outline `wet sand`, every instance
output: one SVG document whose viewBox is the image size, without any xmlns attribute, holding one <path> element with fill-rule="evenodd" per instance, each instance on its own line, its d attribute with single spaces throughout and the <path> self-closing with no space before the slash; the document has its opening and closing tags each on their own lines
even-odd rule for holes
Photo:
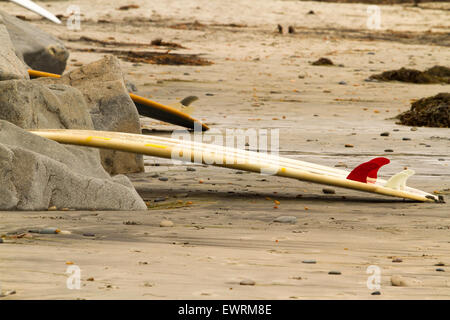
<svg viewBox="0 0 450 320">
<path fill-rule="evenodd" d="M 324 195 L 321 186 L 293 180 L 198 165 L 176 166 L 165 160 L 146 157 L 146 173 L 129 175 L 140 194 L 152 204 L 150 210 L 141 212 L 88 212 L 84 211 L 0 212 L 0 234 L 8 235 L 0 245 L 0 285 L 3 290 L 17 292 L 1 299 L 321 299 L 450 299 L 450 221 L 448 204 L 415 203 L 336 188 L 336 194 Z M 397 6 L 382 6 L 382 30 L 375 32 L 365 30 L 366 5 L 284 1 L 263 1 L 256 16 L 249 2 L 198 1 L 194 3 L 173 1 L 170 5 L 132 1 L 141 8 L 124 11 L 114 9 L 129 3 L 124 0 L 109 8 L 106 1 L 99 1 L 87 12 L 82 9 L 91 2 L 79 0 L 84 16 L 80 31 L 67 31 L 65 26 L 56 26 L 8 3 L 1 5 L 9 12 L 24 15 L 45 30 L 65 40 L 72 51 L 68 69 L 99 59 L 104 53 L 88 52 L 81 49 L 106 47 L 98 43 L 78 40 L 82 36 L 108 41 L 147 43 L 156 38 L 180 44 L 188 49 L 172 49 L 171 53 L 196 54 L 214 63 L 208 66 L 176 66 L 122 62 L 126 78 L 140 88 L 137 93 L 163 103 L 169 103 L 189 95 L 199 96 L 194 114 L 215 129 L 280 129 L 280 155 L 331 166 L 343 163 L 350 169 L 375 156 L 387 156 L 392 162 L 379 172 L 384 179 L 407 167 L 417 171 L 407 185 L 430 192 L 449 193 L 449 131 L 445 128 L 418 128 L 396 125 L 392 117 L 408 109 L 412 100 L 449 91 L 449 85 L 434 84 L 426 85 L 364 81 L 372 74 L 402 67 L 410 67 L 423 70 L 437 64 L 450 66 L 449 44 L 438 39 L 450 29 L 445 10 L 427 9 Z M 81 268 L 82 290 L 67 290 L 65 270 L 72 263 Z M 370 295 L 376 289 L 368 289 L 366 268 L 374 264 L 381 268 L 381 295 Z M 142 118 L 143 127 L 159 130 L 154 133 L 166 137 L 177 127 Z M 44 227 L 57 227 L 72 234 L 13 236 Z M 64 13 L 68 2 L 48 2 L 53 13 Z M 279 35 L 276 31 L 276 24 L 295 27 L 296 33 Z M 338 66 L 311 66 L 319 57 L 328 57 Z M 392 275 L 403 276 L 411 286 L 391 286 Z M 171 26 L 196 20 L 203 26 L 177 30 Z M 297 224 L 272 222 L 278 216 L 296 216 Z M 130 45 L 119 49 L 164 51 L 168 48 L 140 47 Z M 162 219 L 173 221 L 174 227 L 159 227 Z M 254 280 L 255 286 L 239 285 L 243 279 Z M 341 275 L 329 275 L 328 271 L 339 271 Z M 316 260 L 315 264 L 301 263 L 305 260 Z"/>
</svg>

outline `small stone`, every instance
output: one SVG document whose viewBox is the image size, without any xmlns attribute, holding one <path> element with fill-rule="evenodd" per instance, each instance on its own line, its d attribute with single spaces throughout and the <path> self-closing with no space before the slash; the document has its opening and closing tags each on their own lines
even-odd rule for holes
<svg viewBox="0 0 450 320">
<path fill-rule="evenodd" d="M 323 188 L 322 191 L 324 194 L 334 194 L 336 193 L 334 189 L 328 188 Z"/>
<path fill-rule="evenodd" d="M 49 228 L 45 228 L 40 230 L 39 233 L 42 234 L 56 234 L 60 232 L 60 230 L 56 228 L 51 227 Z"/>
<path fill-rule="evenodd" d="M 297 217 L 293 216 L 281 216 L 274 219 L 274 222 L 285 223 L 290 223 L 294 224 L 297 223 Z"/>
<path fill-rule="evenodd" d="M 95 237 L 95 234 L 93 233 L 83 233 L 83 236 L 88 237 Z"/>
<path fill-rule="evenodd" d="M 174 225 L 174 223 L 172 221 L 168 220 L 162 220 L 160 223 L 160 227 L 173 227 Z"/>
<path fill-rule="evenodd" d="M 303 260 L 302 263 L 309 264 L 316 264 L 316 260 Z"/>
<path fill-rule="evenodd" d="M 52 206 L 48 208 L 48 211 L 56 211 L 57 209 L 57 207 L 56 206 Z"/>
<path fill-rule="evenodd" d="M 404 141 L 410 141 L 411 139 L 412 138 L 404 137 L 401 139 Z"/>
<path fill-rule="evenodd" d="M 370 294 L 372 295 L 381 295 L 381 292 L 379 291 L 375 291 Z"/>
<path fill-rule="evenodd" d="M 87 277 L 86 281 L 94 281 L 94 278 L 92 277 L 88 278 Z"/>
<path fill-rule="evenodd" d="M 204 95 L 209 96 L 213 96 L 215 95 L 211 93 L 207 93 Z"/>
<path fill-rule="evenodd" d="M 379 135 L 382 136 L 388 136 L 391 134 L 388 132 L 383 132 Z"/>
<path fill-rule="evenodd" d="M 441 268 L 437 268 L 436 271 L 441 272 L 445 272 L 445 269 Z"/>
<path fill-rule="evenodd" d="M 338 82 L 339 85 L 347 85 L 347 82 L 343 81 Z"/>
<path fill-rule="evenodd" d="M 434 266 L 444 266 L 446 265 L 442 262 L 437 262 L 439 263 L 434 264 Z"/>
<path fill-rule="evenodd" d="M 394 150 L 392 149 L 385 149 L 384 152 L 394 152 Z"/>
<path fill-rule="evenodd" d="M 4 242 L 2 238 L 0 238 L 0 243 L 3 243 Z"/>
<path fill-rule="evenodd" d="M 196 169 L 191 167 L 187 167 L 186 170 L 187 171 L 191 171 L 192 172 L 196 171 Z"/>
<path fill-rule="evenodd" d="M 403 262 L 404 261 L 400 258 L 394 258 L 392 261 L 392 262 L 397 263 Z"/>
<path fill-rule="evenodd" d="M 351 144 L 345 144 L 345 147 L 348 148 L 352 148 L 355 146 Z"/>
<path fill-rule="evenodd" d="M 415 127 L 413 127 L 409 130 L 413 131 L 417 131 L 418 129 Z"/>
<path fill-rule="evenodd" d="M 255 285 L 255 281 L 248 279 L 244 279 L 246 280 L 242 280 L 240 283 L 240 285 L 244 285 L 253 286 Z"/>
<path fill-rule="evenodd" d="M 341 272 L 339 271 L 329 271 L 328 274 L 331 275 L 341 275 Z"/>
<path fill-rule="evenodd" d="M 166 177 L 160 177 L 159 180 L 162 181 L 168 181 L 168 178 Z"/>
</svg>

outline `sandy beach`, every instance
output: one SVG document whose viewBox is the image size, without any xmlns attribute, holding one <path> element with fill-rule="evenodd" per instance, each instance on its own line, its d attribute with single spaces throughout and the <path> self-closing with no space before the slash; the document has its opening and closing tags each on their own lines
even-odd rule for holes
<svg viewBox="0 0 450 320">
<path fill-rule="evenodd" d="M 380 177 L 387 178 L 407 167 L 417 171 L 408 181 L 409 186 L 445 196 L 447 203 L 417 203 L 333 187 L 335 194 L 323 194 L 324 186 L 283 178 L 201 165 L 175 165 L 167 160 L 145 157 L 145 172 L 129 175 L 138 192 L 149 204 L 149 210 L 136 212 L 86 211 L 0 212 L 0 234 L 5 236 L 0 244 L 0 288 L 11 293 L 0 299 L 418 299 L 450 299 L 450 222 L 448 198 L 450 191 L 450 137 L 448 128 L 413 128 L 396 124 L 395 115 L 409 109 L 412 101 L 449 91 L 450 85 L 365 81 L 373 74 L 403 67 L 424 70 L 435 65 L 450 66 L 450 3 L 423 3 L 418 9 L 410 4 L 381 6 L 381 30 L 367 30 L 367 4 L 350 4 L 290 1 L 222 1 L 218 0 L 178 1 L 96 1 L 78 0 L 36 2 L 56 14 L 65 15 L 68 5 L 79 5 L 82 15 L 81 30 L 68 30 L 63 16 L 63 25 L 56 25 L 10 3 L 1 2 L 0 7 L 11 14 L 23 16 L 43 30 L 64 41 L 71 53 L 67 70 L 72 70 L 118 50 L 126 79 L 138 88 L 137 94 L 168 104 L 191 95 L 199 96 L 193 115 L 219 132 L 229 129 L 279 129 L 279 155 L 291 158 L 350 170 L 359 164 L 378 156 L 388 157 L 392 162 L 380 171 Z M 208 65 L 167 65 L 130 61 L 128 51 L 151 51 L 195 55 L 213 63 Z M 167 137 L 180 127 L 141 117 L 142 127 L 152 134 Z M 81 290 L 68 290 L 66 270 L 70 265 L 81 268 Z M 381 289 L 367 287 L 368 266 L 377 266 L 381 273 Z M 180 45 L 184 48 L 153 47 L 148 44 L 156 38 Z M 68 234 L 35 234 L 28 231 L 54 226 Z M 310 63 L 322 57 L 332 59 L 334 66 L 315 66 Z M 297 217 L 295 223 L 273 222 L 279 216 Z M 161 220 L 173 221 L 173 227 L 160 227 Z M 404 279 L 401 285 L 393 285 L 392 277 Z M 138 8 L 117 9 L 133 3 Z M 278 23 L 283 27 L 283 35 L 277 32 Z M 287 33 L 289 25 L 296 33 Z M 245 279 L 252 285 L 241 285 Z"/>
</svg>

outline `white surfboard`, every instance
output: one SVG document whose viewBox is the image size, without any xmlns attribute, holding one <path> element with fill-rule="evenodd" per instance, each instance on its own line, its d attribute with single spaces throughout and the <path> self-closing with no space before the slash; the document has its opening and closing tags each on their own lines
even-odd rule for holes
<svg viewBox="0 0 450 320">
<path fill-rule="evenodd" d="M 8 0 L 23 7 L 40 15 L 46 18 L 55 23 L 60 24 L 61 24 L 61 21 L 54 15 L 45 9 L 41 7 L 33 2 L 29 0 Z"/>
<path fill-rule="evenodd" d="M 373 179 L 367 178 L 367 182 L 362 182 L 348 179 L 360 167 L 371 164 L 371 160 L 355 168 L 352 172 L 302 161 L 261 153 L 203 143 L 194 142 L 190 140 L 181 140 L 152 136 L 115 132 L 88 130 L 72 130 L 56 129 L 54 130 L 36 130 L 31 132 L 38 135 L 62 143 L 117 150 L 176 160 L 181 160 L 247 171 L 269 174 L 311 182 L 357 190 L 389 196 L 425 202 L 438 202 L 442 200 L 436 196 L 423 191 L 406 186 L 406 181 L 413 174 L 412 170 L 399 173 L 387 181 L 379 178 Z M 382 158 L 377 158 L 373 160 L 382 159 L 389 160 Z"/>
</svg>

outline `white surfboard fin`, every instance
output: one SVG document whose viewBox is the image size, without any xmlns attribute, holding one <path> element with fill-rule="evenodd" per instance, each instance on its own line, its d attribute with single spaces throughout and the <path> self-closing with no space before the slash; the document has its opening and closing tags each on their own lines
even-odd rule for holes
<svg viewBox="0 0 450 320">
<path fill-rule="evenodd" d="M 199 99 L 195 96 L 189 96 L 187 97 L 186 97 L 180 101 L 175 103 L 169 104 L 168 106 L 172 107 L 180 111 L 189 115 L 193 114 L 194 108 L 195 107 L 191 106 L 191 103 Z"/>
<path fill-rule="evenodd" d="M 54 15 L 45 9 L 41 7 L 33 2 L 29 0 L 8 0 L 23 7 L 40 15 L 55 23 L 60 24 L 61 24 L 61 21 Z"/>
<path fill-rule="evenodd" d="M 409 177 L 415 174 L 415 171 L 410 169 L 406 169 L 398 173 L 393 176 L 386 182 L 385 187 L 390 188 L 396 190 L 404 190 L 406 186 L 406 182 Z"/>
</svg>

